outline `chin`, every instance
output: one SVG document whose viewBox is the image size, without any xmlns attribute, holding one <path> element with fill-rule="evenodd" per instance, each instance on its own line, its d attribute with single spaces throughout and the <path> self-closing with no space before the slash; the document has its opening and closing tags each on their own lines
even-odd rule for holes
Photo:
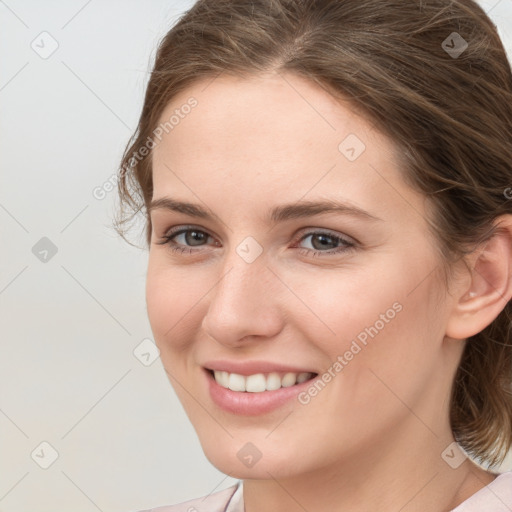
<svg viewBox="0 0 512 512">
<path fill-rule="evenodd" d="M 206 457 L 213 466 L 223 473 L 239 479 L 259 479 L 286 478 L 296 474 L 299 467 L 296 449 L 283 449 L 283 445 L 278 452 L 276 447 L 268 446 L 263 447 L 261 442 L 258 448 L 249 441 L 243 442 L 232 438 L 230 443 L 216 443 L 210 446 L 202 445 Z M 287 446 L 293 448 L 293 443 Z"/>
</svg>

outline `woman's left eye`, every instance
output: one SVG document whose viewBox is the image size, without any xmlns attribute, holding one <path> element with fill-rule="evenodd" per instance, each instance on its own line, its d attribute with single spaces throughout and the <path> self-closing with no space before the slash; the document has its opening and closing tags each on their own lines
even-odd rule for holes
<svg viewBox="0 0 512 512">
<path fill-rule="evenodd" d="M 348 251 L 356 247 L 356 243 L 341 236 L 329 232 L 317 231 L 311 231 L 301 236 L 294 244 L 300 243 L 309 238 L 312 248 L 303 248 L 300 254 L 309 254 L 313 256 L 317 256 L 329 254 L 337 254 Z M 201 252 L 201 249 L 192 248 L 201 246 L 210 239 L 214 240 L 213 237 L 204 231 L 193 227 L 186 227 L 172 230 L 162 237 L 162 240 L 156 243 L 160 245 L 168 245 L 173 252 L 188 253 L 192 253 Z M 218 242 L 214 241 L 215 246 L 221 246 Z M 181 243 L 176 241 L 181 237 Z"/>
<path fill-rule="evenodd" d="M 314 249 L 306 249 L 305 252 L 301 251 L 301 253 L 313 253 L 314 256 L 329 254 L 338 254 L 355 248 L 356 244 L 353 242 L 338 235 L 336 235 L 319 231 L 308 233 L 299 239 L 299 243 L 311 237 L 311 244 Z M 318 251 L 318 248 L 323 249 L 329 249 L 329 246 L 336 246 L 329 250 Z"/>
</svg>

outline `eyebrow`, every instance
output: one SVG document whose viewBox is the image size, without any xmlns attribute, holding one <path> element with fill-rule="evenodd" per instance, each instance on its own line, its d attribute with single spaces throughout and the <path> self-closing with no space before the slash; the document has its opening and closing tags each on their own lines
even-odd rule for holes
<svg viewBox="0 0 512 512">
<path fill-rule="evenodd" d="M 348 215 L 366 220 L 378 221 L 383 220 L 358 207 L 333 200 L 322 200 L 318 201 L 303 201 L 281 205 L 277 206 L 270 210 L 267 217 L 269 222 L 273 224 L 284 221 L 318 215 L 326 213 L 336 213 Z M 194 217 L 206 219 L 212 219 L 216 216 L 208 210 L 197 204 L 176 200 L 169 197 L 163 197 L 158 199 L 151 201 L 148 211 L 150 213 L 155 210 L 162 209 L 182 213 Z"/>
</svg>

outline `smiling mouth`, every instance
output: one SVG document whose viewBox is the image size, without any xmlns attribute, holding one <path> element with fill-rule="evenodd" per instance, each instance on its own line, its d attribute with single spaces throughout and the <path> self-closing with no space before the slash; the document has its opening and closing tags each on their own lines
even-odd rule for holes
<svg viewBox="0 0 512 512">
<path fill-rule="evenodd" d="M 240 374 L 223 371 L 206 369 L 214 379 L 220 386 L 230 390 L 240 392 L 259 393 L 267 391 L 274 391 L 284 387 L 290 387 L 311 380 L 319 374 L 310 372 L 293 373 L 295 372 L 281 372 L 259 373 L 245 376 Z"/>
</svg>

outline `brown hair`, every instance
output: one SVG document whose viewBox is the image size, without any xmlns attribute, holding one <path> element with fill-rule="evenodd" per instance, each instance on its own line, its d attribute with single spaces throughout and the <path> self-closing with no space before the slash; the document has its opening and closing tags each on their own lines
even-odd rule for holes
<svg viewBox="0 0 512 512">
<path fill-rule="evenodd" d="M 200 0 L 180 18 L 159 44 L 138 126 L 124 153 L 118 181 L 121 206 L 115 229 L 124 237 L 126 224 L 140 212 L 144 214 L 147 245 L 151 239 L 151 220 L 146 210 L 153 195 L 151 154 L 142 159 L 139 151 L 153 136 L 164 108 L 176 94 L 200 79 L 213 78 L 222 72 L 242 77 L 271 71 L 290 71 L 308 79 L 334 94 L 346 99 L 396 144 L 407 182 L 428 197 L 432 208 L 430 220 L 446 263 L 456 259 L 493 233 L 493 223 L 500 214 L 512 213 L 511 187 L 512 177 L 512 71 L 496 28 L 481 8 L 471 0 Z M 512 302 L 508 302 L 497 318 L 480 333 L 468 339 L 452 389 L 450 419 L 454 437 L 473 458 L 492 467 L 501 464 L 512 444 Z"/>
</svg>

